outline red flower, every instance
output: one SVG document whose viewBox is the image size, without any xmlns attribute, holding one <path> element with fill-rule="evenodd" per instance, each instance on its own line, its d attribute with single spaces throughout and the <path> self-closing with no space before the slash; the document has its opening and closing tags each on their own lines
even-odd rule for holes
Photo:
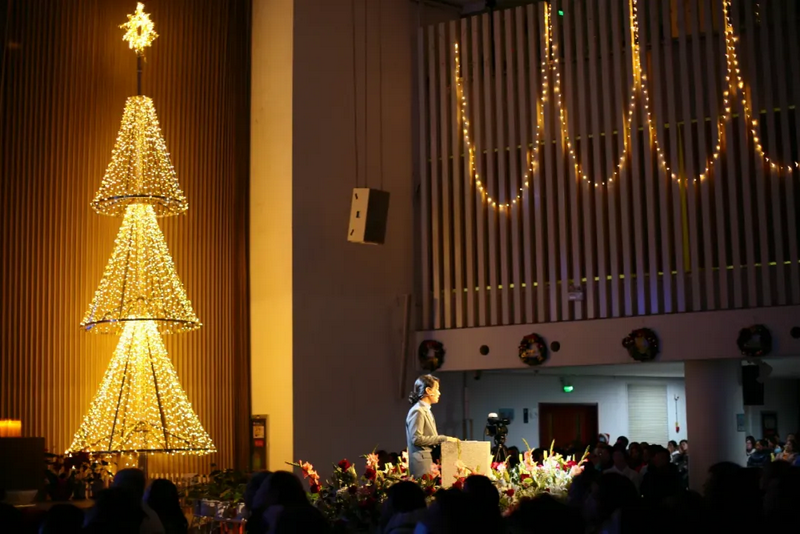
<svg viewBox="0 0 800 534">
<path fill-rule="evenodd" d="M 567 461 L 563 466 L 563 470 L 566 471 L 570 471 L 572 468 L 573 467 L 577 465 L 577 462 L 573 461 Z"/>
<path fill-rule="evenodd" d="M 348 490 L 350 494 L 356 494 L 358 490 L 357 486 L 353 485 L 349 487 Z"/>
<path fill-rule="evenodd" d="M 422 477 L 422 480 L 427 481 L 429 481 L 433 479 L 432 475 L 428 474 L 424 474 Z"/>
<path fill-rule="evenodd" d="M 453 484 L 453 488 L 460 490 L 464 489 L 463 488 L 464 483 L 465 479 L 462 477 L 457 479 L 455 483 Z"/>
<path fill-rule="evenodd" d="M 510 497 L 514 497 L 513 496 L 515 492 L 516 491 L 512 488 L 510 488 L 505 491 L 505 494 Z"/>
<path fill-rule="evenodd" d="M 321 488 L 320 485 L 316 484 L 311 484 L 310 486 L 310 490 L 308 490 L 312 493 L 319 493 Z"/>
<path fill-rule="evenodd" d="M 520 482 L 521 482 L 527 479 L 531 478 L 529 474 L 524 473 L 520 475 Z"/>
<path fill-rule="evenodd" d="M 434 495 L 435 489 L 433 486 L 429 486 L 424 489 L 424 491 L 426 496 Z"/>
<path fill-rule="evenodd" d="M 343 471 L 347 471 L 352 465 L 347 459 L 343 459 L 337 464 L 339 468 Z"/>
<path fill-rule="evenodd" d="M 375 480 L 376 478 L 376 472 L 374 468 L 369 467 L 365 470 L 364 477 L 368 480 Z"/>
</svg>

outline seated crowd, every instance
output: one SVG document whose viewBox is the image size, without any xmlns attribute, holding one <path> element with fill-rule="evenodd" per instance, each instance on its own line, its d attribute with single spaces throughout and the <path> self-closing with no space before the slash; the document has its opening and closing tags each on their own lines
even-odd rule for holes
<svg viewBox="0 0 800 534">
<path fill-rule="evenodd" d="M 399 482 L 389 488 L 377 531 L 383 534 L 506 533 L 510 534 L 556 532 L 560 534 L 683 533 L 767 531 L 797 528 L 800 523 L 800 474 L 793 435 L 784 442 L 747 438 L 748 467 L 725 462 L 711 466 L 701 494 L 688 489 L 689 442 L 670 442 L 667 447 L 631 442 L 621 436 L 613 446 L 604 442 L 596 444 L 582 473 L 574 479 L 565 502 L 546 495 L 524 501 L 506 517 L 500 515 L 498 490 L 486 476 L 474 475 L 467 478 L 462 489 L 439 490 L 428 507 L 424 491 L 415 482 Z M 104 533 L 125 534 L 186 534 L 190 528 L 183 514 L 176 486 L 167 480 L 155 480 L 146 488 L 144 473 L 136 469 L 125 469 L 116 474 L 112 487 L 99 494 L 93 507 L 85 513 L 72 505 L 53 505 L 37 531 L 41 534 Z M 243 498 L 250 515 L 245 531 L 252 534 L 331 533 L 343 525 L 329 525 L 320 512 L 310 504 L 302 481 L 291 472 L 253 473 Z M 5 507 L 1 519 L 8 532 L 23 532 L 17 509 Z M 518 461 L 518 450 L 510 448 L 509 465 Z M 397 460 L 393 456 L 382 454 L 382 461 Z M 545 451 L 538 449 L 533 452 L 534 459 Z"/>
</svg>

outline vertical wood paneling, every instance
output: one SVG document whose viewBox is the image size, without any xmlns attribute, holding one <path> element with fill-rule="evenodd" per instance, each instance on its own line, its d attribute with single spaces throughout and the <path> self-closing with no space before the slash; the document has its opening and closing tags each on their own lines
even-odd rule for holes
<svg viewBox="0 0 800 534">
<path fill-rule="evenodd" d="M 795 185 L 795 176 L 790 179 L 786 179 L 786 191 L 785 195 L 790 267 L 789 271 L 791 283 L 792 304 L 800 304 L 800 260 L 798 256 L 798 249 L 797 218 L 794 189 Z M 791 68 L 792 77 L 786 76 L 779 85 L 778 93 L 781 110 L 781 138 L 784 143 L 783 158 L 789 165 L 793 163 L 790 157 L 793 148 L 791 144 L 789 130 L 789 102 L 787 85 L 792 85 L 795 99 L 800 97 L 800 68 Z M 795 35 L 796 29 L 793 22 L 798 20 L 795 12 L 797 2 L 786 0 L 782 6 L 788 5 L 787 16 L 782 16 L 778 12 L 773 14 L 776 30 L 777 65 L 785 65 L 784 39 L 784 35 Z M 798 39 L 789 39 L 789 58 L 798 58 Z M 800 130 L 800 116 L 796 100 L 793 112 L 796 130 Z M 795 153 L 800 161 L 800 131 L 795 136 Z M 800 171 L 795 162 L 795 172 Z M 783 25 L 786 24 L 785 34 Z"/>
<path fill-rule="evenodd" d="M 511 10 L 503 11 L 504 19 L 506 90 L 508 140 L 509 193 L 507 214 L 511 225 L 511 274 L 513 282 L 513 289 L 511 293 L 513 306 L 511 322 L 515 324 L 523 323 L 523 312 L 521 298 L 522 280 L 520 270 L 521 259 L 520 254 L 520 211 L 521 205 L 516 204 L 520 192 L 518 160 L 518 153 L 525 151 L 519 147 L 519 131 L 517 127 L 517 106 L 515 90 L 516 75 L 522 75 L 524 71 L 517 73 L 515 68 L 514 31 L 515 27 L 512 18 L 515 13 Z M 518 49 L 517 54 L 522 52 Z"/>
<path fill-rule="evenodd" d="M 419 28 L 417 40 L 418 51 L 417 62 L 419 120 L 420 128 L 418 133 L 419 151 L 421 202 L 420 214 L 421 218 L 421 266 L 422 316 L 423 324 L 428 328 L 432 323 L 432 303 L 438 298 L 432 293 L 431 282 L 431 276 L 433 269 L 431 262 L 431 247 L 430 243 L 431 229 L 430 217 L 432 212 L 432 207 L 430 201 L 430 177 L 432 173 L 428 171 L 436 164 L 428 147 L 430 128 L 426 126 L 427 119 L 431 116 L 427 107 L 427 97 L 426 82 L 428 78 L 426 70 L 425 37 L 425 32 L 424 28 Z"/>
<path fill-rule="evenodd" d="M 692 311 L 700 311 L 702 307 L 700 260 L 699 243 L 701 236 L 698 230 L 697 217 L 697 172 L 695 162 L 695 154 L 697 147 L 694 141 L 691 98 L 692 80 L 689 69 L 690 45 L 687 35 L 687 27 L 688 23 L 685 19 L 685 9 L 678 9 L 680 71 L 684 75 L 681 79 L 681 94 L 680 107 L 683 130 L 678 130 L 682 135 L 684 181 L 687 200 L 691 273 L 691 285 Z M 694 79 L 694 83 L 702 83 L 698 80 Z"/>
<path fill-rule="evenodd" d="M 51 451 L 66 450 L 85 415 L 118 341 L 118 336 L 89 335 L 77 326 L 95 291 L 112 250 L 121 219 L 97 215 L 89 206 L 110 158 L 126 97 L 135 92 L 135 56 L 121 39 L 120 25 L 134 6 L 127 2 L 44 2 L 12 2 L 8 22 L 8 46 L 4 49 L 0 164 L 2 168 L 2 303 L 0 307 L 0 417 L 22 418 L 24 434 L 44 436 Z M 165 140 L 190 206 L 187 215 L 159 221 L 185 288 L 205 326 L 196 332 L 165 337 L 168 351 L 188 397 L 220 452 L 206 457 L 156 457 L 151 465 L 173 471 L 208 471 L 212 462 L 222 467 L 246 467 L 249 456 L 249 319 L 247 250 L 249 131 L 249 2 L 150 1 L 147 5 L 160 35 L 147 54 L 143 92 L 154 99 Z"/>
<path fill-rule="evenodd" d="M 628 109 L 625 94 L 633 95 L 633 86 L 630 71 L 631 62 L 628 25 L 626 16 L 621 18 L 620 10 L 626 11 L 628 6 L 616 5 L 611 1 L 611 37 L 617 51 L 623 46 L 627 53 L 618 55 L 625 58 L 624 62 L 618 59 L 613 62 L 616 91 L 616 106 L 618 121 L 618 150 L 622 151 L 623 147 L 627 147 L 633 135 L 627 136 L 625 120 Z M 639 176 L 632 173 L 629 161 L 619 176 L 619 188 L 620 220 L 622 259 L 623 289 L 623 301 L 624 313 L 627 317 L 633 314 L 632 274 L 631 265 L 633 261 L 631 247 L 632 237 L 630 211 L 630 193 L 632 180 L 638 180 Z M 628 150 L 628 158 L 631 159 L 631 154 Z M 630 125 L 633 130 L 632 119 Z"/>
<path fill-rule="evenodd" d="M 768 228 L 769 207 L 767 205 L 767 182 L 764 165 L 760 158 L 756 157 L 754 162 L 757 197 L 758 229 L 761 268 L 759 270 L 761 285 L 760 292 L 761 298 L 759 304 L 763 306 L 772 306 L 772 274 L 769 268 L 770 261 L 769 246 L 770 239 Z M 752 90 L 759 87 L 759 72 L 755 49 L 757 44 L 755 37 L 761 29 L 756 27 L 752 9 L 745 9 L 745 22 L 747 35 L 751 37 L 745 41 L 745 64 L 742 70 L 746 77 L 750 82 L 752 102 L 751 107 L 754 111 L 753 119 L 758 120 L 761 125 L 760 102 L 763 96 L 754 95 Z M 761 131 L 760 125 L 757 131 Z"/>
<path fill-rule="evenodd" d="M 517 92 L 519 99 L 520 135 L 519 168 L 521 176 L 521 198 L 518 203 L 522 228 L 523 278 L 526 284 L 523 296 L 525 302 L 524 321 L 530 323 L 536 322 L 533 299 L 534 291 L 534 283 L 531 250 L 535 250 L 533 243 L 529 181 L 530 177 L 528 173 L 529 167 L 530 153 L 536 149 L 536 145 L 529 148 L 529 139 L 533 139 L 533 143 L 537 143 L 534 133 L 536 129 L 536 112 L 537 92 L 535 60 L 535 48 L 531 48 L 525 40 L 526 32 L 532 39 L 533 28 L 531 24 L 532 16 L 532 5 L 525 8 L 517 8 L 515 15 L 516 65 L 518 80 Z M 529 67 L 526 63 L 526 49 L 529 60 Z"/>
<path fill-rule="evenodd" d="M 464 227 L 465 260 L 466 266 L 465 278 L 466 296 L 466 322 L 464 326 L 471 327 L 475 326 L 475 240 L 474 236 L 475 208 L 474 202 L 477 192 L 474 183 L 474 179 L 470 169 L 470 147 L 465 144 L 462 146 L 464 177 L 465 181 L 463 187 Z M 460 46 L 462 77 L 462 89 L 466 92 L 471 72 L 471 58 L 468 35 L 468 20 L 463 18 L 460 22 Z M 470 101 L 467 109 L 474 110 L 474 102 Z M 470 124 L 461 124 L 461 127 L 468 130 Z M 462 98 L 467 102 L 467 95 L 463 93 Z M 454 129 L 459 132 L 459 127 Z"/>
<path fill-rule="evenodd" d="M 488 210 L 483 200 L 482 191 L 483 184 L 475 196 L 475 205 L 477 237 L 478 307 L 478 325 L 487 325 L 487 306 L 488 302 L 487 293 L 486 243 L 489 237 L 486 235 L 487 215 Z M 480 51 L 482 42 L 480 32 L 480 25 L 481 19 L 474 17 L 471 21 L 471 50 L 472 96 L 471 100 L 473 112 L 471 122 L 474 126 L 473 138 L 479 142 L 484 140 L 482 135 L 483 111 L 483 102 L 481 88 L 481 82 L 484 78 Z M 484 151 L 480 144 L 476 149 L 475 161 L 476 161 L 478 175 L 485 185 L 485 163 Z"/>
<path fill-rule="evenodd" d="M 577 149 L 578 142 L 582 148 L 587 140 L 585 129 L 578 130 L 577 113 L 571 113 L 566 114 L 568 133 L 571 138 L 573 151 L 567 174 L 569 181 L 569 203 L 572 270 L 571 281 L 577 287 L 581 287 L 582 273 L 581 251 L 583 247 L 581 240 L 581 218 L 579 210 L 579 192 L 580 184 L 579 167 L 574 163 L 578 155 Z M 566 106 L 565 113 L 569 110 L 579 110 L 575 93 L 573 72 L 575 63 L 582 62 L 582 56 L 577 62 L 573 44 L 575 32 L 573 22 L 576 18 L 577 13 L 570 10 L 568 5 L 563 5 L 565 16 L 560 18 L 563 26 L 564 60 L 565 89 L 563 97 Z M 582 301 L 568 301 L 565 306 L 569 307 L 571 302 L 574 319 L 579 320 L 583 318 Z M 562 280 L 563 289 L 569 292 L 569 284 Z"/>
<path fill-rule="evenodd" d="M 435 71 L 431 84 L 436 97 L 421 135 L 431 139 L 431 191 L 429 240 L 439 243 L 440 260 L 430 264 L 430 279 L 448 287 L 440 295 L 452 305 L 451 319 L 440 322 L 445 328 L 707 310 L 795 302 L 800 294 L 794 186 L 785 169 L 797 147 L 793 130 L 796 72 L 758 64 L 762 54 L 793 61 L 796 47 L 782 27 L 797 7 L 781 1 L 770 5 L 755 23 L 751 7 L 733 3 L 734 20 L 745 20 L 745 27 L 735 27 L 747 97 L 768 109 L 762 134 L 765 154 L 784 167 L 764 180 L 763 167 L 739 110 L 722 108 L 724 98 L 739 108 L 741 88 L 725 94 L 726 48 L 722 4 L 715 0 L 616 4 L 610 1 L 556 0 L 435 26 L 436 46 L 423 57 L 423 70 Z M 453 88 L 452 44 L 460 42 L 464 97 L 468 110 L 463 124 Z M 470 156 L 460 132 L 468 121 L 476 174 L 469 174 Z M 584 301 L 570 301 L 569 285 L 584 283 Z M 565 12 L 548 22 L 549 10 Z M 629 23 L 638 20 L 638 33 Z"/>
<path fill-rule="evenodd" d="M 535 10 L 533 6 L 528 6 L 526 15 L 529 26 L 527 43 L 530 54 L 529 65 L 532 81 L 530 89 L 531 113 L 536 113 L 531 122 L 534 139 L 533 148 L 536 152 L 536 157 L 531 164 L 536 167 L 529 179 L 533 192 L 533 201 L 529 203 L 530 209 L 535 213 L 535 217 L 528 215 L 533 225 L 535 220 L 536 289 L 537 307 L 537 322 L 546 322 L 546 307 L 545 303 L 546 285 L 545 265 L 546 247 L 544 237 L 544 228 L 542 188 L 542 175 L 541 171 L 543 159 L 544 145 L 542 138 L 537 134 L 542 132 L 544 125 L 541 118 L 545 107 L 538 98 L 543 91 L 546 97 L 547 91 L 543 81 L 539 79 L 537 74 L 546 69 L 548 59 L 543 46 L 544 40 L 542 30 L 541 18 L 543 7 L 540 3 Z M 533 51 L 539 49 L 539 61 Z M 530 188 L 527 196 L 531 196 Z"/>
<path fill-rule="evenodd" d="M 453 63 L 450 59 L 449 41 L 447 35 L 447 26 L 443 24 L 438 27 L 437 38 L 439 82 L 438 87 L 440 122 L 440 133 L 439 138 L 441 154 L 441 211 L 442 261 L 443 275 L 442 279 L 443 315 L 443 322 L 445 329 L 454 327 L 453 314 L 454 289 L 453 278 L 453 250 L 452 237 L 454 226 L 452 215 L 452 196 L 450 191 L 453 183 L 451 176 L 451 163 L 455 158 L 451 156 L 449 139 L 450 123 L 448 114 L 452 93 L 455 89 L 452 79 Z"/>
<path fill-rule="evenodd" d="M 430 131 L 430 152 L 431 234 L 433 293 L 433 324 L 436 329 L 443 328 L 443 301 L 442 286 L 441 267 L 442 263 L 441 240 L 440 169 L 439 144 L 438 99 L 437 65 L 437 34 L 435 26 L 429 26 L 428 31 L 428 94 L 429 103 L 428 107 Z"/>
<path fill-rule="evenodd" d="M 587 95 L 584 100 L 591 99 L 589 107 L 591 111 L 591 128 L 593 155 L 593 164 L 590 168 L 594 174 L 606 173 L 606 168 L 603 164 L 602 155 L 603 142 L 608 142 L 609 135 L 605 135 L 600 112 L 605 101 L 605 95 L 608 90 L 601 82 L 598 72 L 598 54 L 597 33 L 598 17 L 597 12 L 598 6 L 596 2 L 588 2 L 587 9 L 588 46 L 589 85 L 597 88 L 593 96 Z M 596 232 L 598 285 L 598 299 L 599 317 L 604 318 L 608 316 L 608 291 L 607 270 L 608 260 L 607 256 L 606 219 L 605 203 L 607 199 L 606 190 L 613 187 L 613 183 L 606 188 L 598 189 L 595 193 L 595 218 L 594 223 Z"/>
<path fill-rule="evenodd" d="M 496 204 L 498 200 L 499 190 L 495 176 L 495 165 L 497 149 L 494 142 L 494 120 L 492 94 L 492 76 L 496 74 L 490 27 L 492 21 L 488 15 L 481 15 L 482 31 L 483 85 L 484 108 L 483 149 L 486 154 L 486 188 L 489 195 Z M 501 299 L 499 294 L 498 285 L 501 281 L 498 277 L 498 267 L 499 259 L 498 254 L 497 211 L 492 209 L 492 205 L 487 205 L 488 227 L 488 243 L 489 283 L 490 289 L 489 298 L 490 324 L 497 325 L 501 319 L 499 312 Z"/>
<path fill-rule="evenodd" d="M 708 100 L 711 132 L 712 139 L 710 147 L 715 154 L 716 160 L 711 162 L 714 166 L 714 171 L 709 178 L 709 187 L 713 187 L 716 218 L 714 232 L 708 231 L 712 238 L 711 245 L 716 244 L 716 260 L 719 301 L 719 307 L 724 310 L 729 308 L 728 258 L 726 245 L 728 229 L 725 223 L 725 193 L 724 189 L 725 179 L 724 169 L 717 146 L 721 146 L 720 131 L 717 125 L 722 115 L 718 100 L 724 81 L 724 65 L 725 61 L 724 48 L 719 49 L 719 41 L 713 38 L 713 20 L 714 16 L 723 21 L 720 9 L 714 11 L 711 0 L 703 0 L 704 22 L 703 29 L 705 36 L 706 52 L 705 56 L 706 66 L 706 95 Z M 731 220 L 729 226 L 732 235 L 738 231 L 733 227 L 738 225 L 738 220 Z M 719 33 L 724 47 L 724 23 Z M 710 267 L 707 259 L 706 268 Z"/>
<path fill-rule="evenodd" d="M 613 131 L 618 130 L 618 150 L 621 154 L 626 144 L 623 124 L 624 118 L 617 122 L 616 117 L 622 114 L 622 110 L 613 111 L 619 107 L 614 105 L 620 92 L 617 88 L 619 84 L 619 76 L 614 79 L 610 49 L 610 39 L 609 28 L 611 24 L 610 9 L 613 4 L 608 0 L 599 0 L 599 6 L 600 48 L 603 61 L 602 74 L 603 98 L 603 121 L 605 133 L 606 176 L 613 176 L 619 158 L 615 157 Z M 621 176 L 618 180 L 610 183 L 606 192 L 608 201 L 609 255 L 609 270 L 611 278 L 611 317 L 619 317 L 621 313 L 619 251 L 619 241 L 617 199 L 619 195 Z M 630 279 L 628 275 L 628 285 Z"/>
<path fill-rule="evenodd" d="M 755 238 L 756 234 L 753 208 L 754 202 L 750 178 L 751 155 L 746 135 L 748 129 L 747 125 L 739 125 L 738 129 L 739 135 L 738 143 L 740 158 L 742 205 L 744 216 L 747 286 L 748 299 L 747 306 L 752 307 L 758 306 L 757 264 L 758 260 L 755 248 Z M 733 2 L 731 6 L 733 11 L 733 21 L 742 20 L 738 12 L 739 2 Z M 740 90 L 737 89 L 737 100 L 740 100 L 739 96 Z"/>
<path fill-rule="evenodd" d="M 596 136 L 592 138 L 592 131 L 589 126 L 589 108 L 597 108 L 592 98 L 592 104 L 587 105 L 588 95 L 580 89 L 587 86 L 585 77 L 587 50 L 590 55 L 588 62 L 593 64 L 594 43 L 590 42 L 588 50 L 584 41 L 586 34 L 583 25 L 586 15 L 584 11 L 582 2 L 575 2 L 575 25 L 572 30 L 576 40 L 577 89 L 573 98 L 573 102 L 577 101 L 577 106 L 580 128 L 580 152 L 584 174 L 601 168 L 599 164 L 589 165 L 590 144 L 594 144 L 599 149 Z M 593 203 L 594 195 L 602 193 L 599 188 L 593 188 L 590 182 L 578 176 L 578 184 L 581 188 L 581 217 L 583 221 L 583 246 L 585 263 L 586 291 L 586 316 L 589 320 L 595 318 L 596 303 L 595 298 L 597 284 L 595 284 L 594 235 Z M 576 284 L 580 284 L 580 280 L 576 280 Z M 601 278 L 601 285 L 605 281 Z"/>
<path fill-rule="evenodd" d="M 670 154 L 669 164 L 672 170 L 670 178 L 672 185 L 672 213 L 674 248 L 674 262 L 676 273 L 676 308 L 678 312 L 686 311 L 685 257 L 684 236 L 684 225 L 682 207 L 686 180 L 681 176 L 678 142 L 679 144 L 679 128 L 677 118 L 677 105 L 676 101 L 677 91 L 676 85 L 666 80 L 665 84 L 666 106 L 661 106 L 662 113 L 665 109 L 669 126 L 669 138 Z M 662 2 L 662 34 L 666 36 L 664 44 L 664 66 L 662 72 L 675 72 L 677 67 L 673 57 L 673 46 L 672 31 L 669 2 Z"/>
<path fill-rule="evenodd" d="M 560 313 L 557 320 L 571 320 L 570 305 L 568 296 L 569 274 L 570 265 L 569 236 L 567 197 L 569 193 L 569 182 L 573 181 L 565 165 L 567 158 L 566 137 L 559 116 L 560 110 L 557 103 L 560 98 L 565 106 L 564 95 L 554 94 L 553 121 L 555 131 L 560 132 L 556 137 L 555 150 L 555 160 L 554 187 L 548 193 L 548 197 L 553 197 L 557 193 L 558 204 L 555 210 L 558 214 L 557 231 L 559 278 L 554 277 L 550 282 L 551 286 L 557 286 L 560 297 Z M 559 70 L 564 71 L 566 66 L 558 67 L 564 50 L 560 47 L 562 30 L 560 22 L 554 16 L 551 20 L 553 65 L 553 88 L 554 92 L 559 89 L 558 82 L 555 78 Z M 557 0 L 553 0 L 551 14 L 556 13 L 562 4 Z M 560 80 L 560 89 L 564 92 L 564 80 Z M 551 138 L 546 135 L 546 139 Z"/>
<path fill-rule="evenodd" d="M 699 6 L 696 0 L 691 0 L 690 21 L 686 21 L 690 26 L 692 34 L 692 58 L 695 88 L 693 92 L 694 100 L 694 116 L 696 117 L 697 139 L 696 152 L 697 172 L 700 173 L 698 186 L 696 190 L 700 196 L 703 245 L 702 263 L 705 309 L 712 310 L 716 308 L 713 265 L 713 252 L 710 201 L 710 194 L 711 172 L 707 171 L 713 163 L 709 158 L 711 151 L 706 140 L 706 122 L 704 118 L 708 116 L 705 107 L 703 86 L 713 79 L 713 69 L 709 71 L 703 61 L 699 27 Z M 701 273 L 695 272 L 692 277 L 699 277 Z M 687 108 L 690 107 L 687 101 Z"/>
<path fill-rule="evenodd" d="M 647 253 L 644 242 L 646 215 L 643 211 L 644 203 L 642 188 L 644 182 L 640 148 L 641 148 L 639 133 L 641 115 L 639 106 L 631 117 L 630 134 L 631 149 L 630 153 L 631 163 L 627 181 L 623 182 L 623 193 L 627 184 L 627 194 L 631 196 L 633 219 L 629 222 L 633 227 L 634 243 L 628 254 L 633 255 L 636 273 L 636 315 L 643 315 L 647 313 L 645 283 L 646 279 L 645 260 Z M 622 14 L 621 29 L 625 39 L 625 66 L 630 70 L 626 74 L 631 93 L 636 95 L 637 75 L 634 66 L 634 54 L 633 32 L 630 24 L 632 3 L 625 1 Z M 624 194 L 623 199 L 623 207 L 627 206 L 630 198 Z M 623 208 L 623 217 L 627 218 Z"/>
<path fill-rule="evenodd" d="M 649 304 L 647 313 L 654 314 L 659 313 L 662 308 L 660 304 L 658 247 L 659 239 L 658 232 L 663 230 L 657 223 L 657 217 L 660 210 L 656 210 L 658 189 L 657 184 L 660 178 L 659 170 L 656 165 L 657 158 L 654 154 L 655 146 L 653 137 L 654 132 L 649 129 L 653 118 L 648 116 L 646 107 L 640 106 L 640 114 L 643 133 L 643 143 L 645 190 L 645 203 L 647 219 L 647 237 Z M 641 67 L 642 85 L 649 83 L 648 76 L 648 65 L 646 53 L 650 35 L 647 29 L 646 5 L 642 4 L 638 12 L 640 42 L 635 59 Z M 664 293 L 668 294 L 668 283 L 664 283 Z M 646 96 L 643 91 L 640 95 L 640 100 L 644 100 Z M 669 280 L 669 276 L 663 276 L 665 281 Z M 653 47 L 659 46 L 655 43 Z"/>
<path fill-rule="evenodd" d="M 679 198 L 670 197 L 672 180 L 668 170 L 659 166 L 656 171 L 656 178 L 658 182 L 661 241 L 661 261 L 663 296 L 663 313 L 672 313 L 676 296 L 673 290 L 672 261 L 675 250 L 672 238 L 670 212 L 672 203 L 678 203 Z M 652 60 L 652 70 L 648 70 L 648 78 L 645 82 L 652 88 L 653 100 L 650 106 L 655 129 L 654 137 L 661 140 L 662 150 L 666 140 L 665 129 L 665 121 L 666 109 L 664 105 L 664 93 L 662 81 L 660 74 L 662 70 L 662 52 L 665 41 L 671 47 L 671 39 L 665 40 L 661 38 L 660 13 L 657 5 L 651 5 L 649 9 L 649 29 L 648 34 Z"/>
<path fill-rule="evenodd" d="M 500 301 L 500 324 L 510 324 L 510 294 L 509 237 L 509 209 L 505 207 L 510 201 L 508 196 L 507 153 L 507 117 L 505 112 L 504 99 L 505 54 L 503 48 L 503 35 L 502 14 L 496 11 L 492 16 L 491 22 L 493 30 L 493 63 L 494 69 L 493 76 L 495 84 L 494 89 L 495 105 L 494 109 L 496 140 L 495 154 L 497 167 L 497 173 L 495 177 L 497 210 L 497 221 L 499 229 Z"/>
<path fill-rule="evenodd" d="M 736 165 L 737 145 L 733 121 L 728 121 L 723 138 L 723 146 L 726 166 L 723 170 L 718 168 L 715 179 L 721 189 L 723 183 L 728 192 L 728 215 L 727 219 L 730 230 L 731 251 L 730 260 L 732 267 L 733 308 L 741 308 L 744 304 L 744 281 L 742 275 L 742 264 L 739 205 L 739 196 L 736 172 Z M 721 91 L 731 91 L 731 85 L 722 76 Z M 724 32 L 720 32 L 721 47 L 727 47 L 726 39 Z M 718 239 L 724 225 L 720 225 L 718 218 Z M 750 234 L 749 227 L 744 229 L 746 234 Z M 746 153 L 746 145 L 741 151 Z M 752 272 L 752 268 L 747 270 Z"/>
<path fill-rule="evenodd" d="M 772 216 L 771 238 L 773 253 L 770 259 L 775 263 L 776 295 L 777 305 L 785 305 L 787 296 L 785 276 L 783 230 L 781 193 L 783 176 L 780 172 L 775 170 L 775 165 L 774 161 L 764 166 L 768 177 L 772 201 L 768 209 Z M 751 63 L 751 70 L 756 78 L 750 78 L 751 92 L 758 95 L 758 99 L 753 101 L 753 109 L 758 110 L 764 109 L 766 113 L 767 131 L 765 147 L 767 151 L 773 158 L 778 159 L 778 155 L 776 139 L 776 122 L 772 81 L 772 61 L 761 61 Z M 770 3 L 765 3 L 761 8 L 761 22 L 756 30 L 759 37 L 759 49 L 764 50 L 769 50 L 769 32 L 768 23 L 772 9 Z M 759 65 L 763 70 L 763 74 L 757 70 Z"/>
<path fill-rule="evenodd" d="M 558 312 L 558 302 L 556 261 L 559 257 L 556 250 L 557 244 L 556 231 L 557 231 L 555 211 L 556 190 L 555 183 L 557 179 L 555 168 L 554 154 L 557 150 L 549 140 L 555 139 L 559 130 L 554 110 L 552 86 L 555 84 L 552 80 L 546 91 L 546 104 L 543 111 L 543 130 L 542 165 L 545 171 L 544 186 L 544 192 L 537 192 L 537 198 L 543 193 L 546 201 L 547 250 L 548 270 L 547 280 L 549 312 L 548 321 L 552 322 L 560 320 Z M 540 33 L 542 50 L 549 51 L 548 37 L 549 31 L 546 15 L 547 6 L 540 4 Z M 544 52 L 549 62 L 555 61 L 550 52 Z"/>
<path fill-rule="evenodd" d="M 464 328 L 464 269 L 466 252 L 463 239 L 462 198 L 461 190 L 465 183 L 461 167 L 461 159 L 462 150 L 467 148 L 462 145 L 463 135 L 458 110 L 460 96 L 456 93 L 457 83 L 455 78 L 456 74 L 451 66 L 450 99 L 450 128 L 452 163 L 452 204 L 453 252 L 455 299 L 455 328 Z M 445 44 L 446 49 L 453 53 L 453 48 L 450 43 L 460 36 L 455 21 L 451 21 L 449 27 L 449 34 L 451 38 Z M 449 65 L 453 64 L 452 60 Z"/>
</svg>

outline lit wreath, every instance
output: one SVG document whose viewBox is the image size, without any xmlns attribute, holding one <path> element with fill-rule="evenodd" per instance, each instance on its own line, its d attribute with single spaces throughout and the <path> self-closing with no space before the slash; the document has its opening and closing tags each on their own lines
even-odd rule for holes
<svg viewBox="0 0 800 534">
<path fill-rule="evenodd" d="M 547 360 L 547 347 L 543 339 L 538 334 L 531 334 L 524 336 L 519 346 L 519 357 L 522 361 L 524 363 L 530 366 L 541 365 Z"/>
<path fill-rule="evenodd" d="M 421 343 L 418 350 L 418 358 L 421 368 L 426 371 L 433 372 L 439 369 L 443 365 L 446 352 L 442 343 L 434 340 L 426 340 Z"/>
<path fill-rule="evenodd" d="M 740 330 L 737 342 L 738 347 L 742 355 L 749 357 L 763 357 L 770 353 L 772 349 L 772 337 L 770 331 L 763 325 L 757 324 Z"/>
<path fill-rule="evenodd" d="M 651 361 L 656 357 L 659 352 L 659 340 L 655 333 L 651 329 L 645 328 L 641 328 L 632 331 L 628 336 L 623 339 L 622 344 L 629 354 L 634 360 L 642 362 Z"/>
</svg>

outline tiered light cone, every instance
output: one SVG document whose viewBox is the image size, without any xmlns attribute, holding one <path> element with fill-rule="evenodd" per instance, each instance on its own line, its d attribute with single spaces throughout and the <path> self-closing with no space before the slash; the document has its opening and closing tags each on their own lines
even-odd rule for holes
<svg viewBox="0 0 800 534">
<path fill-rule="evenodd" d="M 134 204 L 127 207 L 122 225 L 117 235 L 115 248 L 106 268 L 98 289 L 81 325 L 88 330 L 105 333 L 120 333 L 126 322 L 148 320 L 156 322 L 162 333 L 183 332 L 199 328 L 201 324 L 195 313 L 175 268 L 165 240 L 157 221 L 154 206 L 146 204 Z"/>
<path fill-rule="evenodd" d="M 70 446 L 71 451 L 87 450 L 97 452 L 177 452 L 202 454 L 216 451 L 210 438 L 203 428 L 180 384 L 155 323 L 150 320 L 126 324 L 115 353 L 89 411 Z"/>
<path fill-rule="evenodd" d="M 173 215 L 187 210 L 186 200 L 178 184 L 159 126 L 152 100 L 142 95 L 128 99 L 114 152 L 101 186 L 92 204 L 99 213 L 124 216 L 114 250 L 98 289 L 81 325 L 90 331 L 122 333 L 122 337 L 90 408 L 68 451 L 113 452 L 159 452 L 205 454 L 217 451 L 187 399 L 161 339 L 161 333 L 185 332 L 201 326 L 177 274 L 163 235 L 156 220 L 157 215 Z M 123 27 L 127 30 L 126 38 L 141 60 L 144 48 L 157 36 L 142 4 L 138 4 L 136 12 Z"/>
<path fill-rule="evenodd" d="M 180 188 L 161 132 L 153 102 L 148 96 L 134 96 L 127 99 L 121 126 L 112 155 L 112 159 L 108 166 L 101 186 L 91 205 L 101 214 L 117 216 L 124 215 L 127 206 L 134 204 L 151 204 L 158 216 L 165 216 L 178 214 L 188 209 L 188 203 Z"/>
</svg>

